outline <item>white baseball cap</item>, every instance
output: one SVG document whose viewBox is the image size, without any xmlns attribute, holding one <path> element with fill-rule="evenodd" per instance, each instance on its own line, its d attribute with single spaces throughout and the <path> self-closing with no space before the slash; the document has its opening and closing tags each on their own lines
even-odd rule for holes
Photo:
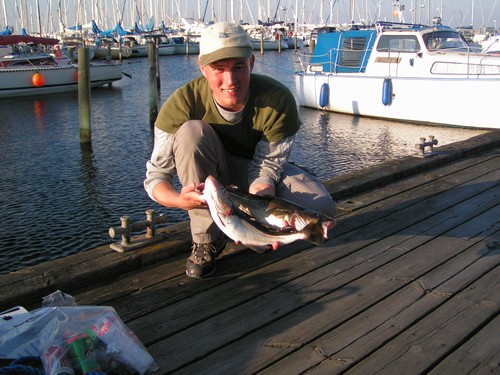
<svg viewBox="0 0 500 375">
<path fill-rule="evenodd" d="M 220 22 L 207 27 L 201 32 L 200 43 L 200 48 L 199 59 L 202 66 L 204 66 L 219 60 L 231 58 L 249 58 L 252 54 L 252 46 L 250 38 L 247 32 L 238 24 L 227 22 Z"/>
</svg>

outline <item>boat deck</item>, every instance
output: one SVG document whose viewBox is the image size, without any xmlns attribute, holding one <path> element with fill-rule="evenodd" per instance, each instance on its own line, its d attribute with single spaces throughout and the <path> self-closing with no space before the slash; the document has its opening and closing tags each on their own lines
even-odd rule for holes
<svg viewBox="0 0 500 375">
<path fill-rule="evenodd" d="M 261 255 L 231 243 L 218 261 L 216 274 L 205 281 L 185 277 L 185 261 L 189 251 L 189 237 L 186 223 L 169 229 L 170 239 L 146 249 L 122 254 L 102 248 L 0 277 L 0 291 L 9 307 L 16 303 L 39 308 L 40 297 L 58 289 L 73 295 L 79 304 L 111 305 L 145 345 L 160 367 L 159 373 L 194 374 L 258 374 L 413 373 L 500 373 L 500 287 L 500 208 L 500 134 L 499 130 L 472 141 L 441 149 L 436 157 L 395 162 L 345 179 L 334 179 L 324 182 L 339 202 L 337 226 L 332 232 L 332 238 L 320 247 L 300 242 Z"/>
</svg>

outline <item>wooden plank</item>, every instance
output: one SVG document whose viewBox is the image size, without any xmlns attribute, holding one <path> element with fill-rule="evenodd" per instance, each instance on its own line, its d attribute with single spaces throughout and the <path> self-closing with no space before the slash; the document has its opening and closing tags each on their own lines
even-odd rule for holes
<svg viewBox="0 0 500 375">
<path fill-rule="evenodd" d="M 112 250 L 107 245 L 89 251 L 48 262 L 5 275 L 0 275 L 0 294 L 3 298 L 0 302 L 0 310 L 7 309 L 12 306 L 23 304 L 27 307 L 31 307 L 35 303 L 40 302 L 42 297 L 59 289 L 68 292 L 79 289 L 86 285 L 94 287 L 107 282 L 127 272 L 146 265 L 168 259 L 181 253 L 187 253 L 189 248 L 190 240 L 186 231 L 176 231 L 171 233 L 168 241 L 155 244 L 145 249 L 128 253 L 119 253 Z M 169 232 L 172 229 L 164 229 Z"/>
<path fill-rule="evenodd" d="M 493 168 L 495 164 L 498 165 L 500 149 L 491 149 L 479 155 L 475 155 L 471 157 L 449 164 L 436 168 L 424 171 L 421 173 L 395 181 L 383 188 L 377 188 L 357 195 L 353 198 L 349 198 L 343 201 L 338 201 L 338 207 L 340 212 L 350 212 L 376 202 L 376 201 L 385 199 L 391 196 L 398 195 L 416 187 L 431 183 L 436 180 L 453 174 L 457 174 L 468 169 L 477 167 L 482 168 L 482 163 L 488 163 L 489 168 Z M 495 160 L 493 165 L 489 162 Z M 490 169 L 485 170 L 490 171 Z"/>
<path fill-rule="evenodd" d="M 462 373 L 475 374 L 496 374 L 500 373 L 500 318 L 498 314 L 476 334 L 462 345 L 450 355 L 442 360 L 439 364 L 430 371 L 429 374 L 454 375 Z"/>
<path fill-rule="evenodd" d="M 497 291 L 500 286 L 500 268 L 497 267 L 460 293 L 438 308 L 397 337 L 386 344 L 366 359 L 346 372 L 355 374 L 376 372 L 400 374 L 409 369 L 416 373 L 426 373 L 434 363 L 438 362 L 444 357 L 455 349 L 454 345 L 465 341 L 481 327 L 499 313 L 500 295 Z"/>
<path fill-rule="evenodd" d="M 201 323 L 147 348 L 158 360 L 162 370 L 171 371 L 182 363 L 186 364 L 205 355 L 204 359 L 183 368 L 181 372 L 208 373 L 222 370 L 228 373 L 254 372 L 269 364 L 336 326 L 336 322 L 344 320 L 404 286 L 434 267 L 467 248 L 474 242 L 464 240 L 453 231 L 446 239 L 437 238 L 438 244 L 427 245 L 388 264 L 358 279 L 350 281 L 350 274 L 354 269 L 328 277 L 327 267 L 322 268 L 323 276 L 312 285 L 309 280 L 296 279 L 293 284 L 288 283 L 285 287 L 260 297 L 251 304 L 241 305 L 224 314 L 208 319 Z M 477 233 L 480 223 L 495 216 L 491 209 L 485 216 L 480 218 L 471 226 L 469 222 L 456 229 L 459 233 Z M 249 327 L 247 331 L 239 324 L 243 319 Z M 294 310 L 283 311 L 293 304 L 297 305 Z M 421 261 L 423 248 L 429 249 Z M 192 342 L 191 337 L 199 337 L 199 341 Z M 254 330 L 260 325 L 260 330 Z M 200 339 L 208 336 L 204 341 Z"/>
<path fill-rule="evenodd" d="M 213 281 L 204 281 L 203 287 L 195 286 L 188 280 L 184 277 L 183 264 L 184 260 L 179 260 L 172 264 L 172 270 L 176 270 L 176 275 L 170 274 L 173 278 L 169 281 L 172 285 L 172 289 L 176 290 L 175 294 L 171 293 L 163 298 L 156 298 L 161 296 L 161 291 L 167 288 L 162 283 L 160 286 L 160 280 L 155 279 L 154 274 L 165 275 L 165 268 L 151 272 L 148 270 L 144 270 L 145 278 L 139 274 L 135 274 L 134 280 L 140 280 L 140 282 L 133 282 L 129 284 L 125 282 L 120 278 L 99 288 L 99 296 L 94 288 L 78 296 L 78 300 L 87 303 L 98 303 L 102 304 L 106 302 L 106 294 L 110 296 L 115 295 L 125 295 L 133 293 L 136 298 L 132 303 L 129 301 L 125 302 L 117 301 L 115 307 L 124 318 L 126 320 L 131 319 L 135 316 L 140 316 L 145 314 L 153 303 L 146 293 L 135 293 L 139 290 L 144 290 L 150 285 L 154 289 L 148 290 L 155 300 L 154 304 L 159 307 L 167 305 L 180 299 L 184 296 L 199 292 L 214 286 Z M 471 179 L 479 175 L 483 175 L 497 164 L 492 160 L 490 163 L 481 163 L 480 167 L 475 164 L 474 170 L 463 174 L 464 178 L 453 176 L 441 180 L 447 188 L 450 180 L 463 182 Z M 256 269 L 262 265 L 262 263 L 254 263 L 246 257 L 243 262 L 247 267 L 251 264 L 255 264 Z M 362 227 L 366 225 L 367 221 L 357 219 L 353 221 L 358 227 Z M 338 231 L 340 233 L 344 230 L 352 230 L 353 228 L 345 225 L 339 226 Z M 414 188 L 411 193 L 413 200 L 418 199 L 419 194 Z M 234 277 L 238 277 L 239 273 L 245 269 L 239 268 L 235 268 Z M 430 190 L 424 187 L 420 187 L 423 192 L 426 193 Z M 293 254 L 289 247 L 286 254 Z M 434 188 L 433 191 L 438 192 L 439 188 Z M 308 246 L 301 246 L 300 251 Z M 383 205 L 390 206 L 389 202 Z M 158 293 L 152 291 L 156 288 Z M 394 201 L 393 196 L 390 200 Z M 157 289 L 154 285 L 158 285 Z"/>
<path fill-rule="evenodd" d="M 4 297 L 1 302 L 5 308 L 28 301 L 32 301 L 33 305 L 45 295 L 59 289 L 70 292 L 78 289 L 85 285 L 92 287 L 103 285 L 127 272 L 133 272 L 138 268 L 166 260 L 181 253 L 188 254 L 190 242 L 188 230 L 188 223 L 182 223 L 175 226 L 160 229 L 170 234 L 171 239 L 165 242 L 149 248 L 131 253 L 119 254 L 109 250 L 108 245 L 103 247 L 49 262 L 6 275 L 0 275 L 0 294 Z M 482 148 L 495 147 L 496 139 L 494 134 L 489 137 L 483 139 Z M 461 155 L 465 154 L 462 149 L 452 151 Z M 465 146 L 460 144 L 459 148 Z"/>
<path fill-rule="evenodd" d="M 178 295 L 182 296 L 187 295 L 194 296 L 197 288 L 201 289 L 197 293 L 205 293 L 196 300 L 193 310 L 197 310 L 196 304 L 204 304 L 205 310 L 196 314 L 197 319 L 203 320 L 205 316 L 215 313 L 210 307 L 221 309 L 226 309 L 251 298 L 259 293 L 263 293 L 286 282 L 287 281 L 361 249 L 374 249 L 381 253 L 392 246 L 400 246 L 396 250 L 396 255 L 401 255 L 404 248 L 410 246 L 400 243 L 406 239 L 405 237 L 395 242 L 392 238 L 386 243 L 370 240 L 377 243 L 370 248 L 367 243 L 356 241 L 349 235 L 345 240 L 343 236 L 336 238 L 332 244 L 347 244 L 341 249 L 329 250 L 325 246 L 309 253 L 309 259 L 306 263 L 299 255 L 289 266 L 290 271 L 285 278 L 275 276 L 282 266 L 278 264 L 278 271 L 271 268 L 266 268 L 262 280 L 262 285 L 259 289 L 249 290 L 248 285 L 252 285 L 245 276 L 240 274 L 240 280 L 230 287 L 232 289 L 224 289 L 220 294 L 229 297 L 223 301 L 213 298 L 207 290 L 213 289 L 222 279 L 218 279 L 192 283 L 188 281 L 182 285 L 161 285 L 151 291 L 145 290 L 140 293 L 144 295 L 145 306 L 142 316 L 153 303 L 159 310 L 152 316 L 148 316 L 149 320 L 142 325 L 137 322 L 133 322 L 134 330 L 145 332 L 145 336 L 150 340 L 157 340 L 158 331 L 152 332 L 147 328 L 156 326 L 150 323 L 156 321 L 156 314 L 160 322 L 166 313 L 160 309 L 161 303 L 153 302 L 152 298 L 172 300 L 172 296 Z M 453 222 L 448 219 L 458 215 L 459 206 L 455 207 L 450 211 L 443 211 L 445 206 L 430 204 L 434 211 L 426 214 L 433 218 L 433 222 L 423 220 L 413 229 L 405 228 L 414 238 L 420 233 L 428 232 L 432 228 L 436 229 L 435 235 L 440 235 L 461 221 Z M 480 213 L 487 208 L 489 204 L 493 202 L 494 192 L 471 200 L 469 207 L 466 203 L 465 207 L 478 208 Z M 181 302 L 174 315 L 182 317 L 189 322 L 189 314 L 182 314 L 183 311 L 191 311 L 187 304 L 195 302 L 191 299 Z M 387 230 L 384 225 L 377 223 L 373 225 L 375 232 L 372 238 L 383 238 Z M 178 320 L 173 320 L 166 323 L 160 323 L 165 330 L 160 333 L 167 335 L 169 325 L 177 329 L 182 326 Z M 262 258 L 250 253 L 240 255 L 242 263 L 255 262 Z M 365 256 L 358 255 L 349 260 L 351 266 L 368 260 Z M 265 255 L 273 260 L 282 259 L 290 254 L 280 255 L 279 252 Z M 409 215 L 403 211 L 398 213 L 398 217 L 418 218 L 418 215 Z M 128 311 L 120 308 L 118 312 L 128 318 Z M 450 194 L 456 199 L 462 199 L 460 194 L 454 192 Z M 133 309 L 138 309 L 138 303 L 128 303 Z M 165 291 L 176 291 L 163 296 L 161 288 Z M 365 226 L 364 230 L 370 233 L 370 226 Z M 247 289 L 245 294 L 239 293 L 242 288 Z M 223 275 L 222 280 L 227 281 L 227 275 Z M 248 277 L 255 277 L 252 271 Z M 404 222 L 396 218 L 394 222 Z M 266 273 L 271 273 L 272 277 L 267 277 Z M 447 199 L 440 199 L 444 203 Z M 443 224 L 437 225 L 436 221 Z M 189 287 L 189 292 L 184 291 Z M 286 262 L 292 262 L 289 258 Z M 243 271 L 239 267 L 237 271 Z M 317 254 L 316 258 L 311 256 Z M 417 246 L 418 242 L 412 245 Z M 261 263 L 261 268 L 265 264 Z M 205 289 L 208 284 L 209 288 Z"/>
<path fill-rule="evenodd" d="M 324 373 L 335 374 L 343 372 L 354 363 L 359 362 L 382 343 L 393 338 L 412 325 L 417 320 L 444 303 L 454 295 L 463 290 L 500 263 L 500 248 L 493 249 L 488 246 L 488 241 L 484 240 L 461 253 L 457 256 L 368 309 L 354 316 L 333 330 L 324 334 L 316 340 L 266 369 L 263 374 L 287 375 L 293 373 L 300 373 L 309 370 L 311 375 Z"/>
<path fill-rule="evenodd" d="M 398 179 L 423 172 L 450 162 L 455 161 L 466 156 L 477 154 L 485 150 L 485 145 L 489 148 L 497 148 L 500 144 L 500 131 L 493 131 L 464 141 L 439 148 L 440 155 L 436 157 L 421 159 L 409 157 L 401 160 L 391 161 L 375 167 L 365 169 L 359 172 L 350 174 L 347 179 L 344 177 L 335 177 L 325 180 L 324 183 L 328 190 L 336 200 L 344 199 L 392 182 Z"/>
</svg>

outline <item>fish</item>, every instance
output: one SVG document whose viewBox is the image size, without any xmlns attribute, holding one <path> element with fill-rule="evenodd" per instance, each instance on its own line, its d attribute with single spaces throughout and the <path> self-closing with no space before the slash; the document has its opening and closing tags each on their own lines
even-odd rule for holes
<svg viewBox="0 0 500 375">
<path fill-rule="evenodd" d="M 304 229 L 307 225 L 314 235 L 316 243 L 321 243 L 328 239 L 328 230 L 336 226 L 336 221 L 332 218 L 328 216 L 302 207 L 294 203 L 279 197 L 265 196 L 260 196 L 248 193 L 233 185 L 225 187 L 231 199 L 239 209 L 260 223 L 282 231 L 287 230 L 292 230 L 299 231 Z"/>
<path fill-rule="evenodd" d="M 270 250 L 276 250 L 280 246 L 292 243 L 298 240 L 307 240 L 314 243 L 317 239 L 315 234 L 311 229 L 312 224 L 307 224 L 300 230 L 289 229 L 281 230 L 264 225 L 258 221 L 252 219 L 250 215 L 239 209 L 224 186 L 213 176 L 208 176 L 205 181 L 203 191 L 204 196 L 212 218 L 223 233 L 238 244 L 242 244 L 255 251 L 261 253 Z"/>
</svg>

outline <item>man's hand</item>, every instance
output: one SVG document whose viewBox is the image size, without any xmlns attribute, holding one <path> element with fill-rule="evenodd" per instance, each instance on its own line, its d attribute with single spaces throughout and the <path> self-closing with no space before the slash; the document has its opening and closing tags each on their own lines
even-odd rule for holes
<svg viewBox="0 0 500 375">
<path fill-rule="evenodd" d="M 207 204 L 202 192 L 204 187 L 203 183 L 197 186 L 194 182 L 183 187 L 180 192 L 177 192 L 169 182 L 161 182 L 155 186 L 153 193 L 156 201 L 160 204 L 167 207 L 187 210 L 203 208 L 207 208 Z"/>
<path fill-rule="evenodd" d="M 179 200 L 180 208 L 187 210 L 203 208 L 208 208 L 207 204 L 202 192 L 203 192 L 204 184 L 196 185 L 194 182 L 181 188 L 181 191 L 179 195 Z"/>
</svg>

